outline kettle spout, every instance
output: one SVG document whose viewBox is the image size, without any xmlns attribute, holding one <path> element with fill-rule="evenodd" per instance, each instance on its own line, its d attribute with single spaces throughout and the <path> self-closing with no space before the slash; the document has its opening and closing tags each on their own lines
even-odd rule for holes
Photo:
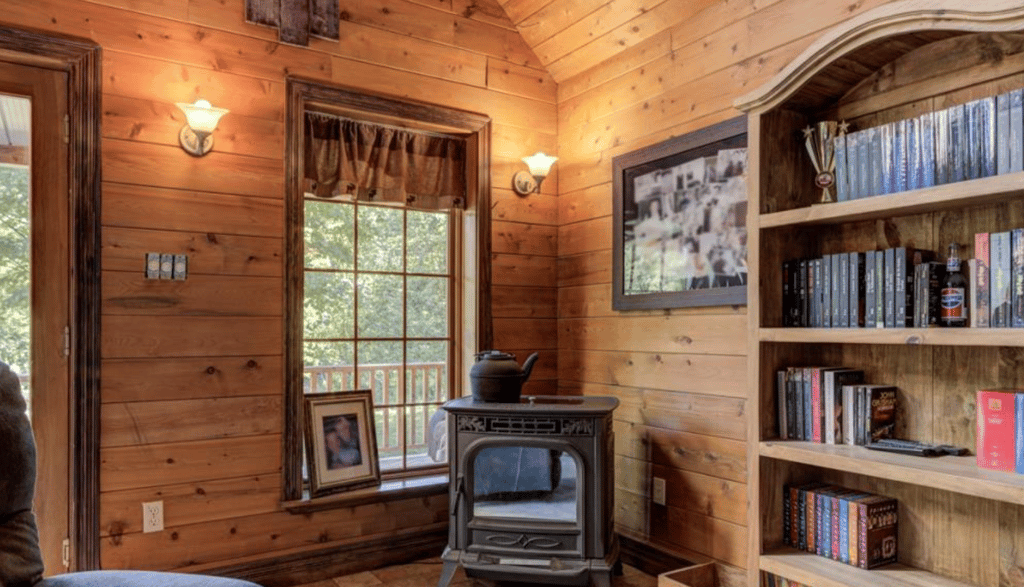
<svg viewBox="0 0 1024 587">
<path fill-rule="evenodd" d="M 526 360 L 523 365 L 522 383 L 525 383 L 529 378 L 534 364 L 539 357 L 538 353 L 534 352 Z"/>
</svg>

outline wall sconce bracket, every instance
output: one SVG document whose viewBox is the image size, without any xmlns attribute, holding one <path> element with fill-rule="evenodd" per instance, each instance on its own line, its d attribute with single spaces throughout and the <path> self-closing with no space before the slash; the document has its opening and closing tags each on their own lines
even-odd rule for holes
<svg viewBox="0 0 1024 587">
<path fill-rule="evenodd" d="M 514 191 L 521 196 L 525 196 L 534 192 L 538 189 L 539 185 L 535 178 L 528 171 L 519 171 L 514 174 L 512 182 Z"/>
<path fill-rule="evenodd" d="M 208 133 L 197 133 L 188 126 L 184 125 L 179 133 L 179 142 L 184 150 L 191 155 L 197 157 L 203 156 L 212 150 L 214 142 L 213 135 Z"/>
</svg>

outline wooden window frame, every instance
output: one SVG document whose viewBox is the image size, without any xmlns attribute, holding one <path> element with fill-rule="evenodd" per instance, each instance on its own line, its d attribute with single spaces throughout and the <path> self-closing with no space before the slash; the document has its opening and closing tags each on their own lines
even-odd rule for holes
<svg viewBox="0 0 1024 587">
<path fill-rule="evenodd" d="M 493 336 L 490 302 L 490 118 L 484 115 L 408 100 L 374 94 L 312 80 L 289 77 L 286 86 L 287 99 L 285 168 L 286 176 L 285 227 L 284 398 L 282 446 L 283 469 L 282 500 L 291 512 L 309 511 L 302 504 L 318 501 L 305 499 L 302 472 L 302 382 L 303 300 L 301 295 L 304 273 L 302 253 L 304 223 L 302 178 L 304 118 L 307 110 L 334 112 L 362 120 L 407 127 L 417 130 L 435 130 L 467 136 L 467 205 L 464 215 L 468 219 L 463 250 L 455 252 L 458 259 L 468 251 L 475 252 L 475 260 L 463 259 L 462 266 L 476 273 L 459 286 L 464 324 L 470 312 L 475 326 L 475 341 L 463 339 L 451 367 L 455 386 L 450 390 L 455 397 L 468 385 L 468 367 L 465 357 L 481 349 L 490 347 Z M 350 496 L 363 502 L 405 497 L 407 483 L 386 483 L 380 488 Z M 324 499 L 326 507 L 350 506 L 349 500 L 343 495 Z M 412 494 L 424 491 L 419 484 Z M 446 488 L 446 481 L 434 485 Z"/>
<path fill-rule="evenodd" d="M 68 171 L 71 230 L 70 240 L 72 281 L 72 301 L 70 321 L 71 425 L 68 438 L 71 461 L 70 482 L 70 570 L 88 570 L 100 568 L 99 476 L 100 392 L 100 318 L 101 296 L 100 271 L 100 215 L 101 187 L 100 170 L 102 61 L 100 46 L 91 41 L 47 33 L 0 26 L 0 59 L 10 63 L 58 70 L 67 73 L 68 101 Z"/>
</svg>

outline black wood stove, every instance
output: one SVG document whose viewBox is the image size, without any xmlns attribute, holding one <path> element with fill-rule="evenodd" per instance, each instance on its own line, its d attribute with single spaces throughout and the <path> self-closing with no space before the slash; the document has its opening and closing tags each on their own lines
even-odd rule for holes
<svg viewBox="0 0 1024 587">
<path fill-rule="evenodd" d="M 619 400 L 606 397 L 525 396 L 517 403 L 491 403 L 462 398 L 447 402 L 450 475 L 450 519 L 449 544 L 442 556 L 444 566 L 438 587 L 446 587 L 460 564 L 469 576 L 547 584 L 610 586 L 612 569 L 618 570 L 618 544 L 613 529 L 613 452 L 612 413 Z"/>
</svg>

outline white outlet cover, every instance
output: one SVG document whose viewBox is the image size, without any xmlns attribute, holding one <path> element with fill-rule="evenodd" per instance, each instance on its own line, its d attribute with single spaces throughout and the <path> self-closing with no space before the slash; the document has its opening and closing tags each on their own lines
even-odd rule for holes
<svg viewBox="0 0 1024 587">
<path fill-rule="evenodd" d="M 655 504 L 660 505 L 666 505 L 666 482 L 664 478 L 654 477 L 652 484 L 652 499 Z"/>
<path fill-rule="evenodd" d="M 163 501 L 158 501 L 154 502 L 146 502 L 142 503 L 143 524 L 143 533 L 148 533 L 161 531 L 164 529 L 163 506 Z"/>
</svg>

